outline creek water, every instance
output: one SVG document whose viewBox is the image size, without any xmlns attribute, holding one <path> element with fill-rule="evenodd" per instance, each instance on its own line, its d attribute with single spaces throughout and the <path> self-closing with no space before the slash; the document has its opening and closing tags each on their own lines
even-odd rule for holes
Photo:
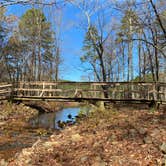
<svg viewBox="0 0 166 166">
<path fill-rule="evenodd" d="M 36 117 L 30 120 L 30 125 L 33 127 L 45 128 L 54 129 L 61 129 L 60 125 L 61 123 L 61 125 L 66 123 L 67 124 L 71 124 L 75 123 L 77 117 L 80 111 L 88 112 L 88 108 L 82 107 L 75 107 L 73 108 L 65 108 L 57 112 L 46 113 L 42 113 L 40 114 Z"/>
</svg>

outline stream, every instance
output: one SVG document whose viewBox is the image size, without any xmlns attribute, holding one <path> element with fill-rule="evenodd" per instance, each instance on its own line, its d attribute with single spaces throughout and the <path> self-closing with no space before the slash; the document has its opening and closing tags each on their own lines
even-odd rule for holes
<svg viewBox="0 0 166 166">
<path fill-rule="evenodd" d="M 4 159 L 7 160 L 14 156 L 17 152 L 20 152 L 23 148 L 30 147 L 36 142 L 39 138 L 43 140 L 47 140 L 48 137 L 54 133 L 54 134 L 58 134 L 60 130 L 67 126 L 72 125 L 76 122 L 76 118 L 79 114 L 80 111 L 83 111 L 84 113 L 88 113 L 89 108 L 87 107 L 76 107 L 72 108 L 65 108 L 56 112 L 46 113 L 39 113 L 39 115 L 31 119 L 28 124 L 24 122 L 23 123 L 24 119 L 20 119 L 12 124 L 8 125 L 5 126 L 0 132 L 0 159 Z"/>
<path fill-rule="evenodd" d="M 42 113 L 40 114 L 36 117 L 30 120 L 30 125 L 33 127 L 41 128 L 52 129 L 61 129 L 64 127 L 62 126 L 74 124 L 76 120 L 76 117 L 78 117 L 79 112 L 82 111 L 86 113 L 87 111 L 88 113 L 88 108 L 84 107 L 74 107 L 72 108 L 65 108 L 61 110 L 56 112 L 46 113 Z"/>
</svg>

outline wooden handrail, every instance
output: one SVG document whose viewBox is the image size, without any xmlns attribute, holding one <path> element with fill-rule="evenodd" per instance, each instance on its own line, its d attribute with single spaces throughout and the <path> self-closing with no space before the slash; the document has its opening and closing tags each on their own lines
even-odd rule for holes
<svg viewBox="0 0 166 166">
<path fill-rule="evenodd" d="M 150 101 L 152 100 L 166 102 L 166 83 L 162 82 L 53 82 L 38 81 L 35 81 L 31 82 L 16 82 L 13 84 L 5 83 L 7 84 L 0 83 L 0 95 L 5 97 L 6 96 L 10 96 L 16 99 L 17 98 L 31 98 L 33 99 L 37 97 L 37 99 L 41 99 L 41 100 L 46 98 L 50 99 L 59 99 L 57 98 L 65 99 L 69 99 L 69 100 L 73 99 L 78 96 L 74 96 L 76 89 L 82 95 L 78 98 L 85 99 L 99 99 L 103 100 L 103 97 L 105 100 L 109 99 L 110 100 L 141 100 L 139 101 L 146 100 Z M 103 93 L 107 93 L 107 97 L 105 98 L 104 98 Z"/>
</svg>

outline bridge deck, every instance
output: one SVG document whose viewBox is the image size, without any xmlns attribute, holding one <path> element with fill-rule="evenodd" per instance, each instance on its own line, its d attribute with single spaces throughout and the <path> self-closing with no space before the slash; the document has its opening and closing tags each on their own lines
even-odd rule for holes
<svg viewBox="0 0 166 166">
<path fill-rule="evenodd" d="M 143 82 L 16 82 L 18 83 L 10 84 L 5 83 L 0 85 L 0 99 L 11 98 L 11 97 L 15 100 L 46 100 L 50 101 L 54 100 L 65 101 L 81 101 L 85 100 L 104 101 L 110 101 L 115 102 L 113 101 L 140 102 L 147 102 L 154 101 L 162 103 L 166 103 L 166 83 L 160 82 L 154 83 L 156 82 L 147 82 L 149 83 Z"/>
</svg>

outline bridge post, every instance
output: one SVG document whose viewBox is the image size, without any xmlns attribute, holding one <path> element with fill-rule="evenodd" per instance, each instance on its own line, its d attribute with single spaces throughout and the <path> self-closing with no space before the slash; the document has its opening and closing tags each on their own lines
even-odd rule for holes
<svg viewBox="0 0 166 166">
<path fill-rule="evenodd" d="M 15 93 L 16 93 L 16 92 L 15 88 L 16 90 L 18 86 L 18 81 L 16 85 L 16 82 L 13 82 L 10 84 L 12 84 L 10 88 L 10 92 L 9 101 L 13 101 Z"/>
<path fill-rule="evenodd" d="M 154 101 L 157 101 L 157 86 L 155 82 L 153 85 L 153 97 Z"/>
<path fill-rule="evenodd" d="M 42 92 L 40 93 L 40 97 L 42 97 L 43 96 L 45 87 L 45 83 L 43 81 Z"/>
</svg>

